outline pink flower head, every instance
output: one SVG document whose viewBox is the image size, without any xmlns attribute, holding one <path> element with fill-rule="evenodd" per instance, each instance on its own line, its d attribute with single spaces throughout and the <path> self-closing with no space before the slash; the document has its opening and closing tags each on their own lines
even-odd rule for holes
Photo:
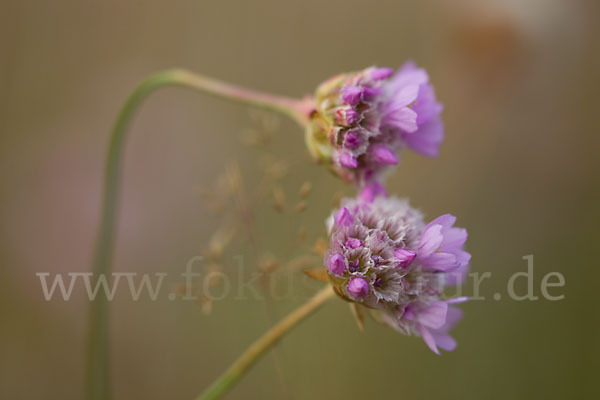
<svg viewBox="0 0 600 400">
<path fill-rule="evenodd" d="M 320 158 L 328 160 L 332 169 L 342 177 L 361 186 L 382 177 L 382 173 L 390 167 L 398 163 L 398 153 L 403 148 L 409 148 L 424 155 L 433 157 L 438 155 L 440 145 L 443 139 L 443 127 L 440 117 L 442 106 L 437 100 L 427 73 L 412 62 L 408 62 L 395 72 L 390 68 L 371 67 L 358 72 L 338 75 L 322 84 L 318 89 L 315 98 L 316 112 L 313 116 L 308 138 L 312 149 Z"/>
<path fill-rule="evenodd" d="M 402 333 L 421 336 L 431 349 L 439 354 L 438 348 L 453 350 L 457 344 L 448 333 L 461 316 L 460 310 L 450 306 L 467 299 L 442 300 L 442 293 L 446 285 L 456 283 L 458 275 L 466 273 L 470 256 L 463 248 L 467 235 L 464 229 L 454 227 L 455 217 L 448 214 L 437 218 L 426 224 L 421 213 L 410 206 L 407 201 L 388 196 L 378 182 L 372 182 L 365 187 L 356 199 L 343 199 L 341 208 L 333 213 L 329 219 L 330 243 L 324 261 L 328 269 L 330 278 L 338 293 L 345 299 L 379 311 L 384 322 Z"/>
</svg>

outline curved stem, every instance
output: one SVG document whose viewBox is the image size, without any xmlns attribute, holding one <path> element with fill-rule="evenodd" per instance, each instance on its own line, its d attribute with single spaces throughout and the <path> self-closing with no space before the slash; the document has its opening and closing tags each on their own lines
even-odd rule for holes
<svg viewBox="0 0 600 400">
<path fill-rule="evenodd" d="M 208 388 L 199 396 L 195 400 L 207 400 L 218 399 L 238 381 L 261 356 L 289 331 L 305 318 L 315 311 L 329 299 L 333 297 L 335 293 L 330 285 L 327 285 L 306 303 L 288 315 L 256 341 Z"/>
<path fill-rule="evenodd" d="M 110 280 L 111 262 L 114 244 L 120 185 L 120 176 L 123 151 L 128 128 L 133 116 L 146 97 L 157 89 L 166 86 L 177 86 L 189 88 L 214 96 L 267 109 L 281 113 L 293 119 L 304 127 L 307 123 L 310 104 L 306 101 L 269 95 L 248 90 L 179 69 L 158 72 L 144 80 L 129 97 L 120 112 L 113 129 L 106 162 L 102 206 L 101 222 L 98 233 L 93 264 L 94 279 L 96 280 L 103 276 Z M 89 336 L 86 381 L 86 398 L 90 400 L 104 400 L 109 398 L 108 379 L 108 302 L 104 291 L 99 291 L 98 296 L 91 304 L 91 316 Z"/>
</svg>

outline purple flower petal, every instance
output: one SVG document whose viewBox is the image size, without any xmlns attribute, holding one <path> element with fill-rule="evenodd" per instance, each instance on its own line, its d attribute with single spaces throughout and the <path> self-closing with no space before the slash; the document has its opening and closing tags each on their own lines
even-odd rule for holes
<svg viewBox="0 0 600 400">
<path fill-rule="evenodd" d="M 439 349 L 437 347 L 435 338 L 427 328 L 419 324 L 417 327 L 419 333 L 425 342 L 426 344 L 435 354 L 440 355 Z"/>
<path fill-rule="evenodd" d="M 469 301 L 470 299 L 471 298 L 464 296 L 460 296 L 462 297 L 458 297 L 450 299 L 449 298 L 446 302 L 450 305 L 451 304 L 458 304 Z M 449 314 L 451 310 L 452 311 L 459 311 L 461 310 L 455 309 L 450 309 L 449 307 Z"/>
<path fill-rule="evenodd" d="M 377 96 L 379 96 L 382 92 L 381 88 L 365 87 L 363 90 L 362 97 L 363 101 L 368 102 L 373 102 Z"/>
<path fill-rule="evenodd" d="M 378 164 L 389 165 L 394 165 L 398 163 L 398 160 L 396 156 L 393 151 L 384 145 L 378 145 L 373 147 L 372 151 L 373 157 Z"/>
<path fill-rule="evenodd" d="M 394 96 L 392 100 L 391 100 L 395 107 L 404 107 L 408 106 L 417 100 L 418 95 L 419 91 L 419 85 L 410 85 L 403 88 L 397 93 Z"/>
<path fill-rule="evenodd" d="M 430 84 L 424 84 L 419 87 L 419 93 L 416 101 L 412 108 L 418 115 L 417 122 L 420 126 L 439 116 L 443 109 L 443 106 L 437 101 L 433 86 Z"/>
<path fill-rule="evenodd" d="M 357 159 L 349 153 L 345 152 L 342 152 L 339 157 L 339 161 L 341 165 L 347 168 L 357 168 L 358 164 Z"/>
<path fill-rule="evenodd" d="M 339 210 L 335 216 L 335 223 L 339 226 L 345 226 L 347 227 L 351 225 L 353 221 L 353 217 L 352 216 L 347 208 L 344 207 Z"/>
<path fill-rule="evenodd" d="M 428 268 L 440 271 L 447 271 L 452 270 L 458 267 L 459 265 L 454 254 L 446 253 L 434 253 L 427 257 L 426 259 L 422 260 L 423 265 Z"/>
<path fill-rule="evenodd" d="M 374 199 L 380 196 L 387 197 L 387 192 L 384 186 L 380 183 L 376 181 L 372 181 L 363 188 L 360 193 L 358 197 L 361 202 L 372 203 Z"/>
<path fill-rule="evenodd" d="M 380 68 L 374 68 L 370 69 L 370 78 L 377 81 L 378 80 L 382 80 L 386 79 L 392 75 L 394 71 L 392 68 L 382 67 L 378 67 Z"/>
<path fill-rule="evenodd" d="M 344 147 L 353 150 L 357 148 L 362 144 L 364 140 L 363 138 L 358 131 L 354 130 L 350 130 L 346 132 L 344 139 Z"/>
<path fill-rule="evenodd" d="M 427 226 L 428 227 L 432 226 L 433 225 L 440 225 L 445 229 L 452 227 L 455 223 L 456 222 L 456 218 L 454 215 L 450 214 L 444 214 L 440 216 L 439 216 L 430 222 Z"/>
<path fill-rule="evenodd" d="M 444 138 L 444 127 L 441 121 L 437 118 L 417 127 L 419 129 L 410 134 L 404 135 L 403 139 L 408 148 L 416 152 L 429 157 L 435 157 L 439 156 L 439 148 Z"/>
<path fill-rule="evenodd" d="M 463 266 L 467 266 L 469 263 L 471 258 L 471 254 L 463 250 L 457 250 L 454 252 L 457 258 L 457 262 L 459 263 L 461 267 Z"/>
<path fill-rule="evenodd" d="M 409 267 L 417 255 L 415 252 L 409 250 L 403 249 L 397 249 L 394 253 L 395 260 L 399 261 L 401 267 L 405 268 Z"/>
<path fill-rule="evenodd" d="M 442 225 L 433 225 L 426 228 L 421 237 L 420 243 L 417 252 L 419 258 L 424 259 L 430 256 L 439 250 L 443 240 L 442 232 Z"/>
<path fill-rule="evenodd" d="M 456 340 L 447 333 L 462 317 L 462 311 L 455 308 L 448 308 L 445 323 L 440 328 L 430 329 L 422 325 L 418 325 L 417 328 L 425 342 L 432 351 L 439 355 L 438 346 L 447 351 L 453 351 L 457 345 Z"/>
<path fill-rule="evenodd" d="M 466 229 L 462 228 L 448 228 L 444 233 L 444 239 L 442 244 L 442 248 L 446 251 L 453 252 L 463 247 L 467 239 L 468 235 Z"/>
<path fill-rule="evenodd" d="M 345 245 L 348 247 L 352 249 L 355 249 L 363 246 L 363 245 L 362 241 L 356 238 L 348 238 Z"/>
<path fill-rule="evenodd" d="M 426 327 L 436 329 L 442 327 L 446 321 L 446 317 L 448 309 L 448 304 L 444 301 L 437 301 L 430 304 L 427 308 L 420 310 L 416 313 L 416 321 Z"/>
<path fill-rule="evenodd" d="M 450 286 L 457 285 L 464 283 L 468 275 L 469 267 L 468 269 L 468 264 L 462 264 L 460 261 L 460 257 L 456 256 L 460 266 L 453 270 L 446 272 L 444 276 L 446 285 Z"/>
<path fill-rule="evenodd" d="M 355 86 L 344 86 L 341 91 L 342 101 L 351 106 L 355 106 L 360 102 L 362 95 L 363 90 L 359 87 Z"/>
<path fill-rule="evenodd" d="M 407 133 L 412 133 L 418 131 L 417 118 L 417 113 L 411 109 L 403 105 L 397 106 L 395 104 L 391 104 L 384 113 L 383 122 L 386 125 L 403 131 Z M 409 138 L 411 135 L 407 135 Z"/>
<path fill-rule="evenodd" d="M 399 89 L 408 85 L 420 85 L 424 84 L 428 82 L 429 78 L 425 70 L 416 66 L 413 62 L 407 62 L 402 66 L 390 80 L 390 87 L 396 91 Z"/>
<path fill-rule="evenodd" d="M 436 345 L 447 351 L 453 351 L 457 348 L 457 343 L 455 339 L 447 333 L 443 332 L 432 332 L 431 334 L 433 338 Z"/>
</svg>

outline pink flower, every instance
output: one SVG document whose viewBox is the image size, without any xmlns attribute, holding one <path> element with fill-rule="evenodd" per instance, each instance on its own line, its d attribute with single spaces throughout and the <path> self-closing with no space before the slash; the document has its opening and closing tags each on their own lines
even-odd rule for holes
<svg viewBox="0 0 600 400">
<path fill-rule="evenodd" d="M 382 173 L 390 167 L 398 163 L 398 154 L 401 149 L 408 148 L 424 155 L 433 157 L 438 155 L 440 145 L 443 139 L 443 125 L 440 118 L 442 107 L 436 98 L 427 73 L 412 62 L 408 62 L 395 73 L 393 69 L 371 67 L 359 72 L 339 75 L 323 83 L 317 90 L 315 97 L 315 109 L 307 138 L 315 155 L 328 161 L 335 172 L 344 178 L 361 186 L 382 178 Z"/>
<path fill-rule="evenodd" d="M 448 331 L 457 323 L 461 315 L 460 310 L 448 306 L 467 300 L 463 298 L 448 300 L 442 299 L 444 287 L 458 282 L 458 278 L 466 273 L 470 256 L 463 248 L 467 237 L 466 229 L 454 227 L 456 218 L 449 214 L 443 215 L 426 224 L 421 213 L 409 206 L 407 201 L 388 196 L 381 183 L 372 182 L 365 186 L 356 199 L 343 199 L 341 208 L 333 212 L 329 220 L 330 242 L 324 262 L 328 269 L 332 284 L 336 286 L 338 294 L 348 300 L 379 311 L 385 323 L 404 334 L 421 336 L 432 351 L 439 353 L 439 348 L 452 351 L 457 344 Z"/>
</svg>

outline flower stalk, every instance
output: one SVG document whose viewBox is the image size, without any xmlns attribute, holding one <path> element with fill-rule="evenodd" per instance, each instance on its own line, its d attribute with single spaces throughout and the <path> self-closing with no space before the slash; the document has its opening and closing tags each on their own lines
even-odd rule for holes
<svg viewBox="0 0 600 400">
<path fill-rule="evenodd" d="M 315 295 L 307 302 L 288 315 L 257 340 L 209 387 L 199 396 L 195 400 L 211 400 L 218 399 L 230 389 L 250 368 L 259 358 L 295 326 L 322 306 L 325 302 L 333 297 L 335 293 L 329 284 Z"/>
<path fill-rule="evenodd" d="M 128 128 L 135 113 L 146 98 L 158 88 L 171 86 L 189 88 L 213 96 L 277 112 L 291 118 L 304 128 L 307 126 L 311 109 L 310 101 L 287 98 L 256 92 L 179 69 L 174 69 L 157 73 L 145 79 L 129 96 L 119 114 L 112 131 L 105 169 L 100 227 L 98 233 L 93 262 L 94 279 L 104 276 L 109 277 L 111 270 L 111 262 L 114 246 L 120 187 L 123 150 L 127 136 Z M 91 302 L 86 375 L 85 398 L 91 400 L 109 400 L 108 371 L 108 301 L 104 292 L 100 291 L 95 301 Z"/>
</svg>

